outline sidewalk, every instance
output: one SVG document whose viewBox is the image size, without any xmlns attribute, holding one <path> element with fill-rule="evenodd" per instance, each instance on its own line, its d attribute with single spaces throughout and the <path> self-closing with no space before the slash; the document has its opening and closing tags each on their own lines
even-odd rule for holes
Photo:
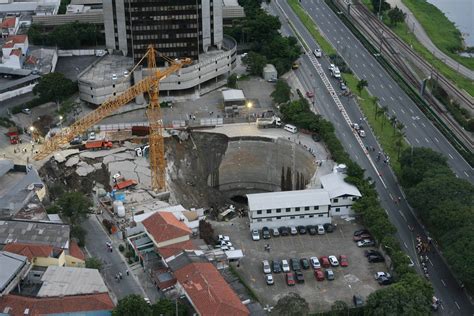
<svg viewBox="0 0 474 316">
<path fill-rule="evenodd" d="M 405 6 L 401 0 L 386 0 L 392 7 L 396 6 L 406 13 L 406 22 L 409 28 L 420 42 L 427 49 L 438 59 L 444 62 L 449 67 L 470 79 L 474 81 L 474 71 L 471 70 L 459 63 L 443 52 L 433 43 L 421 25 L 410 10 Z"/>
</svg>

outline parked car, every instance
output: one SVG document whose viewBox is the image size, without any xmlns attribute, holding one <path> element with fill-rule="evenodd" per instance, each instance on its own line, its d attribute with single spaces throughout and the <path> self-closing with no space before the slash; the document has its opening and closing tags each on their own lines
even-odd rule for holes
<svg viewBox="0 0 474 316">
<path fill-rule="evenodd" d="M 358 236 L 362 234 L 367 234 L 369 233 L 368 230 L 364 229 L 361 229 L 356 231 L 352 234 L 355 236 Z"/>
<path fill-rule="evenodd" d="M 375 242 L 373 240 L 367 239 L 363 239 L 365 240 L 358 241 L 357 244 L 358 247 L 370 247 L 375 245 Z"/>
<path fill-rule="evenodd" d="M 266 274 L 265 277 L 267 285 L 272 285 L 274 284 L 274 280 L 272 274 Z"/>
<path fill-rule="evenodd" d="M 391 275 L 389 273 L 385 272 L 376 272 L 374 275 L 375 280 L 377 280 L 382 277 L 391 278 Z"/>
<path fill-rule="evenodd" d="M 290 226 L 290 234 L 293 235 L 297 235 L 298 231 L 297 231 L 296 227 L 292 226 L 291 228 Z"/>
<path fill-rule="evenodd" d="M 313 98 L 314 97 L 314 93 L 310 91 L 308 91 L 307 90 L 306 95 L 308 98 Z"/>
<path fill-rule="evenodd" d="M 144 297 L 144 302 L 145 300 L 146 304 L 151 305 L 152 305 L 152 304 L 149 298 L 148 297 Z"/>
<path fill-rule="evenodd" d="M 364 138 L 366 135 L 365 131 L 363 129 L 359 129 L 358 132 L 359 136 L 362 138 Z"/>
<path fill-rule="evenodd" d="M 289 235 L 289 231 L 288 227 L 283 226 L 279 228 L 280 235 L 283 236 L 287 236 Z"/>
<path fill-rule="evenodd" d="M 392 280 L 391 278 L 384 277 L 380 277 L 378 280 L 379 285 L 388 285 L 394 282 Z"/>
<path fill-rule="evenodd" d="M 323 226 L 326 232 L 328 233 L 332 233 L 334 230 L 334 226 L 330 223 L 325 223 Z"/>
<path fill-rule="evenodd" d="M 383 262 L 385 261 L 384 257 L 380 255 L 370 255 L 367 257 L 368 261 L 368 262 L 372 263 Z"/>
<path fill-rule="evenodd" d="M 262 263 L 263 271 L 266 275 L 267 274 L 271 273 L 271 268 L 269 263 L 268 260 L 263 260 Z"/>
<path fill-rule="evenodd" d="M 313 268 L 314 269 L 321 269 L 321 265 L 319 259 L 316 257 L 311 257 L 310 260 L 311 265 Z"/>
<path fill-rule="evenodd" d="M 359 241 L 365 239 L 370 239 L 373 237 L 369 234 L 366 233 L 362 234 L 361 234 L 357 236 L 353 236 L 353 241 Z"/>
<path fill-rule="evenodd" d="M 82 138 L 78 136 L 76 136 L 70 143 L 70 145 L 77 145 L 82 144 Z"/>
<path fill-rule="evenodd" d="M 325 230 L 323 225 L 319 225 L 318 224 L 317 229 L 319 235 L 325 234 Z"/>
<path fill-rule="evenodd" d="M 333 273 L 332 269 L 326 269 L 325 272 L 327 281 L 328 280 L 334 280 L 335 278 L 334 271 Z"/>
<path fill-rule="evenodd" d="M 339 266 L 339 262 L 336 257 L 337 256 L 332 255 L 331 254 L 328 258 L 331 265 L 331 266 L 335 267 Z"/>
<path fill-rule="evenodd" d="M 95 132 L 90 132 L 89 135 L 89 140 L 95 140 L 96 139 L 96 135 Z"/>
<path fill-rule="evenodd" d="M 225 235 L 218 235 L 218 240 L 222 241 L 221 240 L 226 242 L 230 242 L 230 237 Z"/>
<path fill-rule="evenodd" d="M 307 258 L 303 258 L 300 260 L 301 266 L 304 269 L 309 269 L 310 265 L 308 260 Z"/>
<path fill-rule="evenodd" d="M 273 273 L 280 273 L 281 271 L 281 267 L 280 262 L 279 262 L 275 260 L 273 260 L 272 263 L 272 267 Z"/>
<path fill-rule="evenodd" d="M 294 286 L 296 284 L 294 274 L 291 272 L 287 273 L 286 274 L 286 281 L 288 286 Z"/>
<path fill-rule="evenodd" d="M 408 266 L 410 267 L 414 267 L 415 265 L 413 261 L 409 255 L 405 255 L 407 256 L 409 261 Z"/>
<path fill-rule="evenodd" d="M 309 225 L 308 227 L 307 225 L 307 230 L 310 235 L 315 235 L 317 234 L 317 230 L 315 226 Z"/>
<path fill-rule="evenodd" d="M 344 81 L 340 81 L 340 89 L 344 91 L 347 90 L 347 87 Z"/>
<path fill-rule="evenodd" d="M 257 229 L 253 229 L 255 230 L 252 230 L 252 240 L 256 241 L 260 240 L 260 235 L 258 230 Z"/>
<path fill-rule="evenodd" d="M 25 108 L 20 111 L 23 113 L 29 115 L 31 114 L 31 110 L 29 108 Z"/>
<path fill-rule="evenodd" d="M 290 272 L 290 267 L 288 261 L 285 259 L 284 258 L 281 262 L 281 267 L 283 272 Z"/>
<path fill-rule="evenodd" d="M 269 239 L 271 238 L 270 231 L 268 227 L 263 227 L 262 230 L 262 235 L 263 239 Z"/>
<path fill-rule="evenodd" d="M 293 271 L 296 271 L 301 270 L 301 267 L 298 259 L 294 258 L 291 258 L 290 260 L 291 266 Z"/>
<path fill-rule="evenodd" d="M 379 251 L 370 249 L 371 250 L 366 250 L 364 251 L 364 255 L 367 257 L 371 255 L 382 256 L 382 255 Z"/>
<path fill-rule="evenodd" d="M 362 297 L 361 297 L 357 295 L 353 295 L 353 302 L 355 307 L 360 307 L 364 305 L 364 301 L 363 301 Z"/>
<path fill-rule="evenodd" d="M 315 49 L 314 52 L 315 57 L 319 58 L 322 57 L 322 53 L 321 49 L 317 48 L 319 49 Z"/>
<path fill-rule="evenodd" d="M 295 272 L 296 278 L 297 283 L 304 283 L 304 277 L 303 273 L 299 270 Z"/>
<path fill-rule="evenodd" d="M 340 255 L 339 258 L 339 262 L 341 267 L 348 267 L 349 263 L 348 265 L 348 259 L 346 255 Z"/>
<path fill-rule="evenodd" d="M 324 272 L 320 269 L 316 269 L 318 270 L 314 270 L 314 274 L 317 281 L 324 281 L 325 277 L 324 276 Z"/>
<path fill-rule="evenodd" d="M 273 237 L 277 237 L 280 236 L 280 233 L 278 229 L 274 228 L 273 230 L 272 228 L 272 233 Z"/>
<path fill-rule="evenodd" d="M 322 267 L 327 268 L 331 267 L 330 266 L 330 263 L 328 258 L 327 256 L 324 256 L 320 257 L 320 262 Z"/>
<path fill-rule="evenodd" d="M 305 234 L 307 233 L 306 228 L 305 226 L 298 226 L 297 229 L 300 235 L 301 234 Z"/>
</svg>

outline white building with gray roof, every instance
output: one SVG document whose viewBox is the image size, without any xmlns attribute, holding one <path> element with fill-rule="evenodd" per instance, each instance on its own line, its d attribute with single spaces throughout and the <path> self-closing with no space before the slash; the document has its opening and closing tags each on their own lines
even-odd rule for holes
<svg viewBox="0 0 474 316">
<path fill-rule="evenodd" d="M 352 206 L 355 202 L 358 199 L 362 196 L 360 192 L 357 187 L 347 182 L 343 179 L 347 176 L 343 173 L 339 172 L 334 172 L 321 177 L 320 178 L 321 186 L 323 190 L 327 191 L 329 195 L 331 203 L 330 212 L 330 216 L 336 216 L 349 215 L 353 214 Z"/>
<path fill-rule="evenodd" d="M 0 251 L 0 297 L 7 294 L 11 291 L 18 285 L 21 280 L 23 280 L 28 273 L 30 266 L 28 262 L 27 257 L 4 251 Z"/>
<path fill-rule="evenodd" d="M 329 192 L 321 189 L 306 190 L 277 192 L 251 194 L 247 194 L 249 209 L 248 215 L 251 229 L 260 229 L 264 227 L 273 228 L 277 228 L 282 226 L 317 225 L 331 222 L 331 218 L 329 214 L 330 202 Z"/>
</svg>

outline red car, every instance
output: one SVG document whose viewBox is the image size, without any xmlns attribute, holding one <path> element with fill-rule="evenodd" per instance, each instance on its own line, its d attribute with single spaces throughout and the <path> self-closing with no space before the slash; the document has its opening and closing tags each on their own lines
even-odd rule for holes
<svg viewBox="0 0 474 316">
<path fill-rule="evenodd" d="M 314 97 L 314 93 L 310 91 L 308 91 L 307 90 L 306 95 L 308 98 L 313 98 Z"/>
<path fill-rule="evenodd" d="M 339 258 L 339 262 L 341 267 L 348 267 L 348 260 L 346 255 L 340 255 Z"/>
<path fill-rule="evenodd" d="M 357 242 L 358 241 L 366 239 L 370 239 L 373 237 L 369 234 L 360 234 L 362 235 L 355 236 L 353 237 L 353 241 Z"/>
<path fill-rule="evenodd" d="M 294 286 L 296 284 L 295 280 L 294 273 L 290 272 L 291 273 L 286 273 L 286 281 L 288 286 Z"/>
<path fill-rule="evenodd" d="M 329 268 L 331 266 L 329 260 L 327 256 L 323 256 L 321 257 L 320 258 L 320 262 L 322 267 L 327 268 Z"/>
<path fill-rule="evenodd" d="M 324 281 L 325 277 L 324 279 L 324 274 L 322 270 L 318 269 L 319 270 L 314 270 L 314 274 L 317 281 Z"/>
</svg>

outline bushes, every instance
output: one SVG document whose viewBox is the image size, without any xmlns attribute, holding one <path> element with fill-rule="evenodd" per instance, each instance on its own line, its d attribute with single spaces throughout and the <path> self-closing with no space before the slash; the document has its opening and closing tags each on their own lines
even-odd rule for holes
<svg viewBox="0 0 474 316">
<path fill-rule="evenodd" d="M 31 42 L 36 45 L 49 46 L 56 46 L 62 49 L 71 49 L 99 45 L 105 42 L 104 36 L 95 25 L 88 23 L 81 23 L 75 22 L 57 26 L 50 32 L 41 25 L 33 24 L 28 31 L 28 35 Z"/>
<path fill-rule="evenodd" d="M 0 117 L 0 126 L 5 127 L 7 128 L 12 127 L 16 125 L 14 122 L 9 119 L 5 117 Z"/>
<path fill-rule="evenodd" d="M 200 220 L 199 223 L 199 228 L 200 238 L 204 240 L 207 244 L 211 245 L 215 244 L 214 229 L 213 231 L 212 225 L 208 222 L 204 220 Z"/>
</svg>

